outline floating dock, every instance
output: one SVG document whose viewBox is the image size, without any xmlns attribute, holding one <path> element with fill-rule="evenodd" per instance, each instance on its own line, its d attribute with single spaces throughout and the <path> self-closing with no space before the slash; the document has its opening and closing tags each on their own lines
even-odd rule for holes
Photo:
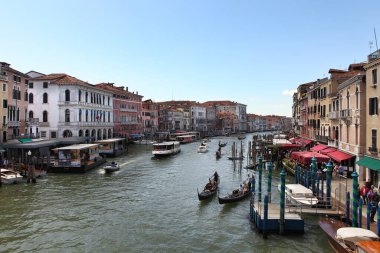
<svg viewBox="0 0 380 253">
<path fill-rule="evenodd" d="M 285 210 L 284 221 L 284 232 L 300 233 L 304 233 L 304 220 L 299 214 L 294 212 L 290 212 L 289 210 Z M 280 232 L 280 205 L 278 204 L 268 203 L 268 216 L 267 223 L 265 228 L 266 232 Z M 264 203 L 256 203 L 252 205 L 251 214 L 250 218 L 256 229 L 260 232 L 264 232 Z"/>
</svg>

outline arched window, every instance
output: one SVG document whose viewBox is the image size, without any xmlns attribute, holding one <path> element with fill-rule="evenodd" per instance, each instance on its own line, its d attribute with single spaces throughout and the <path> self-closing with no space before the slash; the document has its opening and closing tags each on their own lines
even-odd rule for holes
<svg viewBox="0 0 380 253">
<path fill-rule="evenodd" d="M 81 122 L 82 118 L 82 111 L 83 110 L 79 109 L 79 122 Z"/>
<path fill-rule="evenodd" d="M 65 111 L 65 122 L 70 122 L 70 111 L 71 110 L 67 109 Z"/>
<path fill-rule="evenodd" d="M 347 104 L 347 109 L 351 108 L 350 107 L 350 95 L 348 89 L 347 92 L 347 96 L 346 94 Z"/>
<path fill-rule="evenodd" d="M 29 93 L 29 103 L 32 104 L 33 104 L 33 102 L 34 98 L 33 93 Z"/>
<path fill-rule="evenodd" d="M 84 136 L 83 135 L 83 130 L 79 130 L 78 135 L 80 137 Z"/>
<path fill-rule="evenodd" d="M 108 97 L 108 106 L 110 106 L 110 97 Z"/>
<path fill-rule="evenodd" d="M 34 118 L 34 114 L 33 111 L 29 111 L 29 119 Z"/>
<path fill-rule="evenodd" d="M 45 93 L 43 95 L 43 103 L 48 103 L 48 95 L 49 94 Z"/>
<path fill-rule="evenodd" d="M 81 90 L 79 90 L 78 95 L 78 101 L 81 102 L 81 97 L 82 93 Z"/>
<path fill-rule="evenodd" d="M 43 122 L 48 122 L 48 112 L 47 111 L 43 111 Z"/>
<path fill-rule="evenodd" d="M 88 100 L 88 92 L 86 92 L 85 95 L 85 101 L 87 104 Z"/>
<path fill-rule="evenodd" d="M 101 104 L 105 105 L 105 96 L 103 94 L 103 102 L 102 100 L 103 103 Z"/>
<path fill-rule="evenodd" d="M 70 90 L 66 90 L 65 93 L 65 101 L 70 101 Z"/>
<path fill-rule="evenodd" d="M 86 108 L 86 112 L 85 119 L 86 117 L 86 122 L 88 122 L 88 110 Z"/>
</svg>

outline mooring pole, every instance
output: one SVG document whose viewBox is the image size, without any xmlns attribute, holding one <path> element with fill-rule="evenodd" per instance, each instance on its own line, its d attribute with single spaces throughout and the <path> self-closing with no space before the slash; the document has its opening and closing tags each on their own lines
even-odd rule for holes
<svg viewBox="0 0 380 253">
<path fill-rule="evenodd" d="M 281 235 L 284 233 L 284 229 L 285 219 L 284 220 L 285 214 L 285 181 L 286 173 L 284 169 L 283 169 L 280 174 L 281 180 L 280 197 L 280 231 L 279 231 Z"/>
<path fill-rule="evenodd" d="M 317 160 L 314 155 L 312 159 L 311 158 L 312 162 L 312 168 L 311 175 L 312 191 L 314 195 L 316 191 L 315 190 L 315 185 L 316 169 L 316 160 Z"/>
<path fill-rule="evenodd" d="M 268 214 L 268 195 L 265 195 L 264 200 L 264 212 L 263 229 L 263 237 L 266 238 L 267 238 L 267 230 Z"/>
<path fill-rule="evenodd" d="M 271 203 L 271 185 L 272 175 L 273 163 L 271 162 L 269 162 L 267 168 L 268 166 L 268 180 L 267 184 L 268 188 L 267 187 L 268 195 L 268 202 Z"/>
<path fill-rule="evenodd" d="M 327 165 L 327 177 L 326 194 L 326 204 L 329 208 L 330 206 L 331 190 L 331 175 L 332 165 L 330 161 Z"/>
<path fill-rule="evenodd" d="M 370 217 L 370 213 L 371 205 L 369 201 L 367 201 L 367 213 L 366 211 L 367 217 L 367 222 L 366 224 L 367 230 L 370 230 L 370 221 L 371 221 Z"/>
<path fill-rule="evenodd" d="M 346 194 L 346 224 L 349 224 L 350 220 L 350 194 L 348 191 Z"/>
<path fill-rule="evenodd" d="M 353 201 L 352 214 L 352 225 L 353 227 L 357 227 L 358 226 L 357 221 L 358 209 L 357 211 L 358 205 L 358 176 L 357 172 L 354 171 L 351 175 L 352 175 L 353 181 L 353 193 L 352 197 Z"/>
<path fill-rule="evenodd" d="M 261 155 L 259 158 L 259 166 L 258 168 L 259 172 L 258 193 L 258 201 L 260 202 L 262 201 L 261 197 L 262 193 L 262 161 L 263 159 Z"/>
<path fill-rule="evenodd" d="M 379 214 L 380 210 L 380 207 L 377 207 L 377 235 L 380 236 L 380 212 Z"/>
<path fill-rule="evenodd" d="M 359 200 L 359 212 L 358 223 L 358 227 L 361 228 L 362 228 L 362 209 L 363 203 L 361 197 Z"/>
<path fill-rule="evenodd" d="M 324 177 L 322 174 L 321 185 L 321 195 L 322 203 L 324 203 Z"/>
</svg>

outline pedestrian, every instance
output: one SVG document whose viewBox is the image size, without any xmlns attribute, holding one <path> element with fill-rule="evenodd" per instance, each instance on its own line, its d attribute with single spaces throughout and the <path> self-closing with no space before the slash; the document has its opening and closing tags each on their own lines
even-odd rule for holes
<svg viewBox="0 0 380 253">
<path fill-rule="evenodd" d="M 374 221 L 374 217 L 375 217 L 378 206 L 379 200 L 379 194 L 375 191 L 374 193 L 373 191 L 372 199 L 370 203 L 371 203 L 371 209 L 370 214 L 371 222 L 376 222 Z"/>
<path fill-rule="evenodd" d="M 9 163 L 6 157 L 3 162 L 4 168 L 7 169 L 8 167 L 8 163 Z"/>
<path fill-rule="evenodd" d="M 363 185 L 360 189 L 360 195 L 362 199 L 364 205 L 366 205 L 367 201 L 367 196 L 366 198 L 367 190 L 367 189 L 365 185 Z"/>
</svg>

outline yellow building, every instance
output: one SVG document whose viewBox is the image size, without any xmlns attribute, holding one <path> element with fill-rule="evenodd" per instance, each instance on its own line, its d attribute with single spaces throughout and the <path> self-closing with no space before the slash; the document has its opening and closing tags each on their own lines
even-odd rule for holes
<svg viewBox="0 0 380 253">
<path fill-rule="evenodd" d="M 377 144 L 379 136 L 380 124 L 379 109 L 379 105 L 378 101 L 380 96 L 379 80 L 380 64 L 380 51 L 377 51 L 369 55 L 368 59 L 368 63 L 364 67 L 366 71 L 366 122 L 366 141 L 365 156 L 356 163 L 361 166 L 364 170 L 365 167 L 366 176 L 366 180 L 371 181 L 373 185 L 378 186 L 379 184 L 380 158 L 378 146 Z"/>
</svg>

